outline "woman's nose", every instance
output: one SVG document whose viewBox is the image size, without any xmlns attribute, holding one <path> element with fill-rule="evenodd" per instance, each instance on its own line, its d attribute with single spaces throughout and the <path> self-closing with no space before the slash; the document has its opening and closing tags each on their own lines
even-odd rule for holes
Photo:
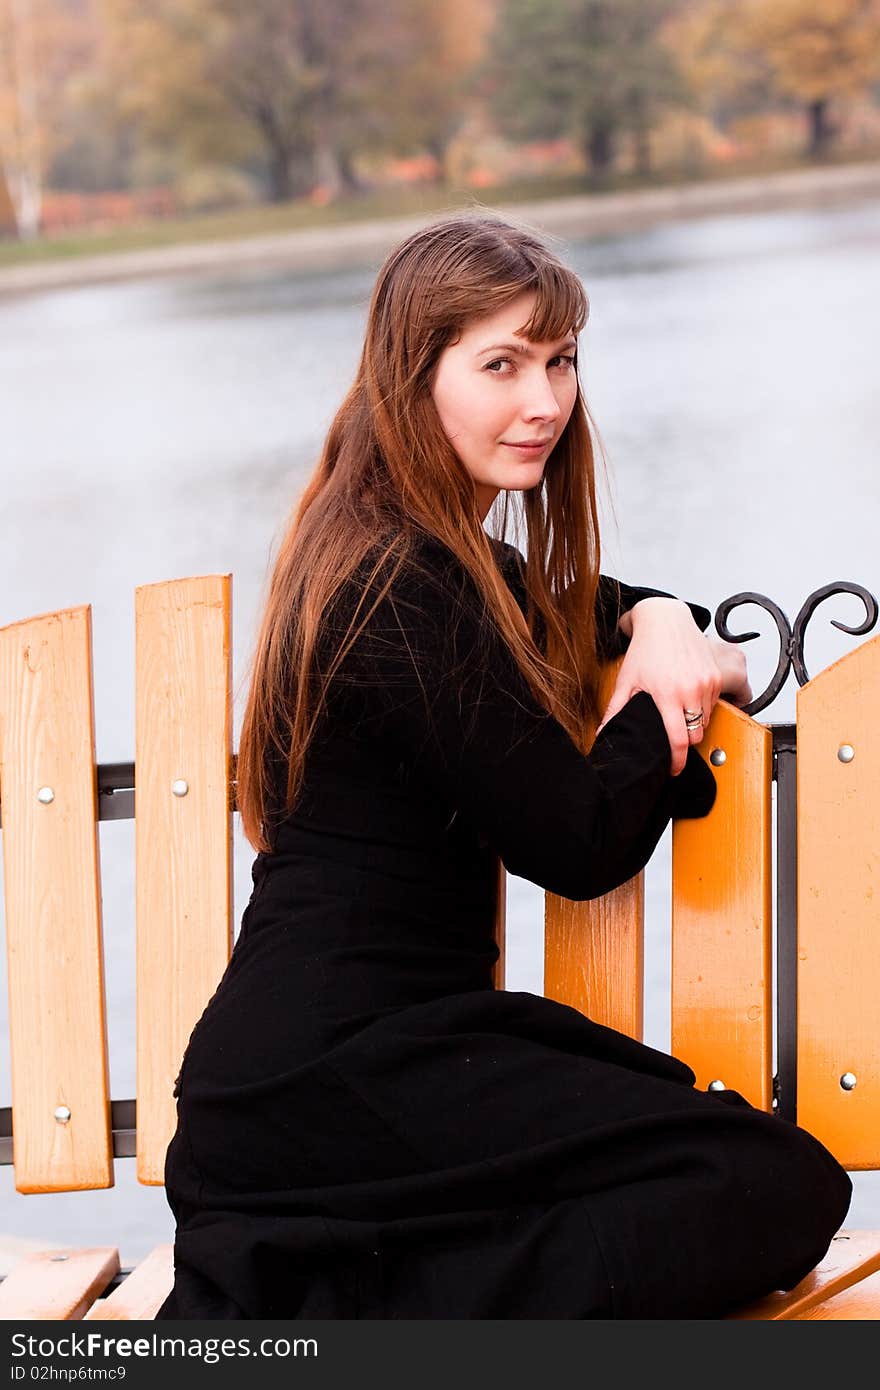
<svg viewBox="0 0 880 1390">
<path fill-rule="evenodd" d="M 544 373 L 529 380 L 523 401 L 523 413 L 525 418 L 537 418 L 552 421 L 559 416 L 561 408 L 551 384 Z"/>
</svg>

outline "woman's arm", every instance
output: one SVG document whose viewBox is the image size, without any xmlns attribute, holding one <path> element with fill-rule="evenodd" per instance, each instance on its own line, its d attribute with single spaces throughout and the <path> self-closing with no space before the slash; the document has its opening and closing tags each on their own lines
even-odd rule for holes
<svg viewBox="0 0 880 1390">
<path fill-rule="evenodd" d="M 639 690 L 650 694 L 660 712 L 670 744 L 670 771 L 676 777 L 684 770 L 690 745 L 701 741 L 715 705 L 721 695 L 740 705 L 752 699 L 744 653 L 740 647 L 704 635 L 711 622 L 711 612 L 701 605 L 686 603 L 662 590 L 632 586 L 600 574 L 596 599 L 597 648 L 602 661 L 624 656 L 610 700 L 604 712 L 600 731 Z M 526 612 L 525 558 L 514 546 L 494 541 L 508 582 L 522 609 Z M 703 723 L 689 732 L 685 722 L 685 709 L 703 710 Z"/>
<path fill-rule="evenodd" d="M 597 633 L 600 651 L 604 660 L 615 658 L 624 654 L 633 635 L 632 619 L 634 610 L 649 599 L 659 598 L 674 599 L 673 595 L 659 589 L 629 585 L 617 579 L 600 574 L 596 603 Z M 693 603 L 684 604 L 700 631 L 705 632 L 711 622 L 711 613 L 706 607 Z"/>
<path fill-rule="evenodd" d="M 670 746 L 659 710 L 648 693 L 636 694 L 606 726 L 588 755 L 583 755 L 560 724 L 536 700 L 490 618 L 482 617 L 472 583 L 442 548 L 429 574 L 400 583 L 378 606 L 365 633 L 349 654 L 347 679 L 358 687 L 360 735 L 389 741 L 388 756 L 401 756 L 440 805 L 454 808 L 490 841 L 509 871 L 574 901 L 597 897 L 633 877 L 645 865 L 671 817 L 703 816 L 711 809 L 716 791 L 713 773 L 694 749 L 680 778 L 669 776 Z"/>
<path fill-rule="evenodd" d="M 752 698 L 744 652 L 736 645 L 705 637 L 702 624 L 689 606 L 669 596 L 653 596 L 639 600 L 621 619 L 621 631 L 631 637 L 599 729 L 640 690 L 651 694 L 663 718 L 671 749 L 671 772 L 675 777 L 684 768 L 689 746 L 701 741 L 715 705 L 722 695 L 733 703 L 743 704 Z M 687 710 L 702 710 L 703 723 L 688 730 L 685 720 Z"/>
</svg>

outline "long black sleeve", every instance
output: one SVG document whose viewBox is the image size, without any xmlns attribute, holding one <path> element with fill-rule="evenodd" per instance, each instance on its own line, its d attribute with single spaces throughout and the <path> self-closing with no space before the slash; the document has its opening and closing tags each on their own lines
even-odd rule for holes
<svg viewBox="0 0 880 1390">
<path fill-rule="evenodd" d="M 630 641 L 619 628 L 620 617 L 643 599 L 651 597 L 677 597 L 665 591 L 653 588 L 631 586 L 617 579 L 600 574 L 596 605 L 597 636 L 599 649 L 604 659 L 612 659 L 624 653 Z M 705 632 L 711 623 L 711 612 L 701 605 L 686 600 L 689 609 L 698 627 Z"/>
<path fill-rule="evenodd" d="M 535 698 L 491 620 L 482 615 L 472 582 L 440 542 L 424 541 L 424 573 L 397 581 L 353 646 L 340 675 L 363 736 L 390 739 L 398 755 L 411 762 L 432 789 L 484 834 L 510 872 L 575 901 L 594 898 L 627 881 L 645 865 L 671 817 L 707 815 L 715 799 L 715 777 L 694 748 L 690 749 L 685 769 L 675 779 L 669 774 L 670 748 L 661 715 L 648 693 L 639 693 L 607 724 L 585 757 L 562 727 Z"/>
</svg>

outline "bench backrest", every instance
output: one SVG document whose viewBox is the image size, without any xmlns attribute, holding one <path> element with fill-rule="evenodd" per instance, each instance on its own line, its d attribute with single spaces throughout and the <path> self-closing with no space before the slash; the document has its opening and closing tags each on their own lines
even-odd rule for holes
<svg viewBox="0 0 880 1390">
<path fill-rule="evenodd" d="M 112 1186 L 113 1158 L 136 1152 L 138 1180 L 159 1185 L 175 1119 L 172 1089 L 186 1042 L 229 959 L 233 939 L 232 824 L 231 576 L 223 574 L 144 586 L 136 590 L 136 882 L 137 1098 L 110 1102 L 97 821 L 133 813 L 133 767 L 96 765 L 89 607 L 38 616 L 0 630 L 0 791 L 9 980 L 15 1181 L 22 1193 Z M 798 692 L 795 808 L 794 737 L 719 701 L 700 748 L 718 779 L 718 799 L 708 818 L 675 822 L 672 838 L 672 1050 L 695 1069 L 699 1086 L 723 1083 L 769 1111 L 775 1104 L 813 1130 L 849 1169 L 880 1167 L 880 1042 L 875 1014 L 880 988 L 880 748 L 870 725 L 880 689 L 880 636 L 828 667 Z M 544 992 L 638 1038 L 642 1031 L 644 884 L 642 875 L 595 902 L 575 903 L 546 894 Z M 499 891 L 497 986 L 503 984 L 504 892 Z M 0 1158 L 14 1157 L 8 1113 Z"/>
<path fill-rule="evenodd" d="M 115 1128 L 117 1154 L 129 1151 L 134 1106 L 121 1104 L 115 1125 L 109 1094 L 98 841 L 100 779 L 96 777 L 90 608 L 79 607 L 17 623 L 0 631 L 0 799 L 4 864 L 16 1187 L 25 1193 L 112 1186 Z M 162 1183 L 165 1151 L 174 1126 L 173 1083 L 187 1039 L 228 960 L 232 943 L 232 825 L 231 578 L 228 574 L 143 586 L 135 593 L 137 814 L 135 818 L 137 1175 L 141 1183 Z"/>
</svg>

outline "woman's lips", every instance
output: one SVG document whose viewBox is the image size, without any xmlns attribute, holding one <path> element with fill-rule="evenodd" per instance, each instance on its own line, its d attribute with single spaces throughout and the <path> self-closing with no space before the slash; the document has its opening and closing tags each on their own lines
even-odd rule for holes
<svg viewBox="0 0 880 1390">
<path fill-rule="evenodd" d="M 508 441 L 501 441 L 508 447 L 515 449 L 524 454 L 537 454 L 547 449 L 553 440 L 541 440 L 539 441 L 514 442 Z"/>
</svg>

